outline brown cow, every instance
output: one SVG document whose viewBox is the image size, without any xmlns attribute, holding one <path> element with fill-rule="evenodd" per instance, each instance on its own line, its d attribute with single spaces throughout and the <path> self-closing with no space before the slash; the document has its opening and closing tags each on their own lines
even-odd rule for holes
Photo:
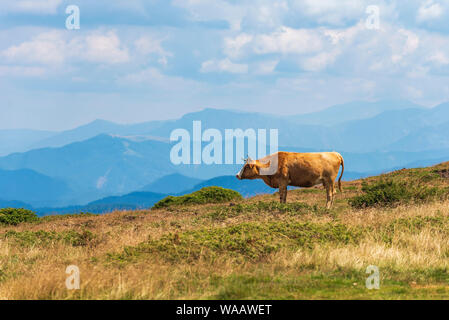
<svg viewBox="0 0 449 320">
<path fill-rule="evenodd" d="M 344 170 L 344 162 L 343 158 L 339 153 L 335 152 L 303 153 L 283 152 L 278 152 L 258 160 L 246 159 L 244 166 L 236 176 L 239 180 L 246 179 L 261 179 L 269 186 L 273 188 L 279 188 L 280 200 L 281 203 L 286 203 L 287 193 L 287 186 L 306 187 L 311 187 L 322 183 L 326 189 L 327 197 L 326 207 L 329 208 L 332 206 L 335 192 L 334 183 L 341 165 L 342 171 L 338 180 L 338 186 L 341 193 L 341 180 Z"/>
</svg>

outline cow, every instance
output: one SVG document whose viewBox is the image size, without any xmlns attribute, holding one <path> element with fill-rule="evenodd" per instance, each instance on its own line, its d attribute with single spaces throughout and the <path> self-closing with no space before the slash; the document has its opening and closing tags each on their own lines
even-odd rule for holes
<svg viewBox="0 0 449 320">
<path fill-rule="evenodd" d="M 257 160 L 253 160 L 248 157 L 243 166 L 236 176 L 239 180 L 248 179 L 261 179 L 269 186 L 273 188 L 279 188 L 280 202 L 286 204 L 287 194 L 287 186 L 306 187 L 311 187 L 319 184 L 323 184 L 326 190 L 327 197 L 326 208 L 330 209 L 332 207 L 335 193 L 334 182 L 338 174 L 341 164 L 342 170 L 338 182 L 338 187 L 341 193 L 341 180 L 344 170 L 344 162 L 343 158 L 338 152 L 299 153 L 289 152 L 277 152 Z"/>
</svg>

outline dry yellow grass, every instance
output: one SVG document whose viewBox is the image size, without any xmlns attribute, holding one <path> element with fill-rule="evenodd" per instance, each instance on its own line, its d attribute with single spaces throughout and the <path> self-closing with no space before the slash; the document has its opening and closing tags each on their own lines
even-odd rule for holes
<svg viewBox="0 0 449 320">
<path fill-rule="evenodd" d="M 0 227 L 0 299 L 208 299 L 212 298 L 259 299 L 334 299 L 371 298 L 380 299 L 449 298 L 449 201 L 444 201 L 413 205 L 403 205 L 393 208 L 352 209 L 345 200 L 359 193 L 360 181 L 343 183 L 344 193 L 338 194 L 335 208 L 329 211 L 321 210 L 325 202 L 323 189 L 296 190 L 289 193 L 287 201 L 291 204 L 299 201 L 319 207 L 313 210 L 308 207 L 299 213 L 290 207 L 286 211 L 256 207 L 261 202 L 277 201 L 277 195 L 263 195 L 242 201 L 244 210 L 237 212 L 230 204 L 191 206 L 181 208 L 120 212 L 97 216 L 62 217 L 18 225 Z M 287 232 L 279 231 L 275 239 L 280 245 L 272 250 L 269 243 L 257 238 L 257 228 L 274 224 L 279 228 L 293 223 L 310 228 L 303 244 Z M 254 234 L 239 235 L 247 242 L 238 242 L 237 249 L 232 246 L 232 231 L 229 237 L 232 249 L 228 251 L 216 249 L 211 243 L 230 228 L 242 226 L 256 227 Z M 35 233 L 21 239 L 18 235 L 39 231 L 53 232 L 57 234 L 72 231 L 82 234 L 88 232 L 89 237 L 77 245 L 60 239 L 39 240 Z M 65 285 L 66 277 L 65 270 L 70 264 L 80 267 L 81 290 L 68 290 Z M 369 265 L 379 266 L 382 287 L 378 290 L 365 289 L 366 269 Z M 330 238 L 314 240 L 320 227 L 327 228 Z M 247 251 L 258 245 L 263 249 L 261 254 L 250 256 Z M 170 234 L 174 238 L 167 242 L 157 242 Z M 338 236 L 349 237 L 349 241 L 341 240 Z M 209 233 L 208 230 L 217 230 L 218 235 Z M 184 249 L 197 253 L 185 253 Z"/>
</svg>

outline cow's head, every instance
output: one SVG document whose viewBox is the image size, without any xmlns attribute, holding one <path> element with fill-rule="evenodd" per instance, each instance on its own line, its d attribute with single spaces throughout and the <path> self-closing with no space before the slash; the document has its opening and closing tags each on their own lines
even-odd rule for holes
<svg viewBox="0 0 449 320">
<path fill-rule="evenodd" d="M 254 179 L 258 177 L 259 175 L 259 167 L 255 161 L 248 157 L 245 161 L 245 162 L 242 168 L 238 173 L 236 176 L 239 180 L 246 179 Z"/>
</svg>

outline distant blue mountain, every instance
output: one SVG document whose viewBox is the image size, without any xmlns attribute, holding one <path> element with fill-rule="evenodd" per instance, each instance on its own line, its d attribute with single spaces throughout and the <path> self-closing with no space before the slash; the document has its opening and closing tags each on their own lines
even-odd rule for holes
<svg viewBox="0 0 449 320">
<path fill-rule="evenodd" d="M 118 196 L 108 197 L 89 203 L 88 206 L 97 205 L 117 204 L 130 205 L 135 205 L 139 207 L 144 208 L 151 207 L 154 203 L 167 196 L 166 194 L 163 194 L 151 192 L 133 192 L 122 196 Z"/>
<path fill-rule="evenodd" d="M 259 113 L 214 109 L 205 109 L 201 111 L 186 114 L 179 119 L 163 121 L 152 121 L 135 124 L 124 125 L 102 120 L 97 120 L 77 128 L 57 133 L 43 132 L 34 134 L 33 130 L 27 133 L 6 134 L 4 140 L 9 141 L 19 140 L 26 136 L 27 143 L 16 151 L 22 151 L 26 148 L 32 148 L 61 147 L 65 145 L 90 139 L 101 134 L 106 134 L 123 137 L 142 136 L 155 140 L 168 141 L 171 131 L 180 127 L 192 131 L 192 121 L 197 120 L 201 121 L 203 129 L 214 128 L 223 131 L 229 128 L 279 129 L 279 144 L 294 147 L 309 148 L 317 150 L 326 149 L 335 149 L 351 152 L 366 152 L 384 150 L 397 151 L 387 147 L 399 141 L 408 135 L 427 126 L 435 126 L 443 123 L 449 116 L 449 103 L 445 103 L 430 109 L 415 104 L 407 101 L 383 100 L 375 102 L 352 102 L 331 107 L 314 113 L 286 116 Z M 443 146 L 434 145 L 431 149 L 439 149 Z M 0 131 L 0 143 L 2 140 L 2 131 Z M 412 151 L 403 148 L 401 150 Z"/>
<path fill-rule="evenodd" d="M 163 121 L 153 121 L 135 124 L 119 124 L 108 121 L 98 119 L 94 121 L 82 126 L 69 130 L 54 134 L 44 139 L 41 139 L 30 146 L 32 149 L 36 149 L 50 147 L 61 147 L 65 145 L 90 139 L 96 136 L 103 134 L 122 136 L 133 136 L 146 135 L 147 132 L 155 129 L 162 125 Z"/>
<path fill-rule="evenodd" d="M 177 173 L 168 175 L 158 179 L 152 183 L 148 184 L 141 188 L 141 191 L 160 193 L 167 194 L 177 194 L 184 191 L 184 190 L 188 190 L 192 188 L 196 185 L 203 181 L 203 180 L 185 176 Z"/>
<path fill-rule="evenodd" d="M 293 116 L 279 116 L 256 113 L 209 109 L 187 114 L 180 119 L 164 123 L 148 131 L 151 136 L 168 137 L 174 129 L 183 128 L 192 133 L 192 121 L 197 120 L 201 121 L 203 131 L 209 128 L 214 128 L 223 133 L 227 128 L 256 129 L 278 129 L 279 135 L 279 145 L 305 149 L 322 150 L 334 150 L 358 153 L 385 151 L 412 151 L 407 149 L 398 149 L 390 148 L 391 145 L 424 128 L 428 128 L 444 123 L 449 115 L 449 103 L 442 104 L 434 108 L 424 108 L 418 105 L 405 101 L 379 101 L 381 102 L 369 103 L 357 102 L 333 107 L 313 114 Z M 434 143 L 431 149 L 440 149 L 447 148 L 445 144 Z"/>
<path fill-rule="evenodd" d="M 321 111 L 301 115 L 293 116 L 292 120 L 298 123 L 312 125 L 320 125 L 331 126 L 349 121 L 353 121 L 371 118 L 387 111 L 403 110 L 408 109 L 423 109 L 423 107 L 421 106 L 405 100 L 383 100 L 379 101 L 373 102 L 356 101 L 333 106 Z"/>
<path fill-rule="evenodd" d="M 23 208 L 32 210 L 34 208 L 31 205 L 20 201 L 8 200 L 4 200 L 0 199 L 0 208 Z"/>
<path fill-rule="evenodd" d="M 48 176 L 66 181 L 72 190 L 71 197 L 55 198 L 54 206 L 66 205 L 76 203 L 86 203 L 102 197 L 130 192 L 138 189 L 156 179 L 176 171 L 169 158 L 170 146 L 166 143 L 151 140 L 135 141 L 107 135 L 100 135 L 85 141 L 74 143 L 58 148 L 48 148 L 32 150 L 25 153 L 18 153 L 0 158 L 0 168 L 10 170 L 17 170 L 23 168 L 27 168 Z"/>
<path fill-rule="evenodd" d="M 54 199 L 60 199 L 69 195 L 71 191 L 67 184 L 63 180 L 52 178 L 29 169 L 7 170 L 0 169 L 0 197 L 4 200 L 20 200 L 34 206 L 46 206 L 54 203 Z"/>
<path fill-rule="evenodd" d="M 36 209 L 39 215 L 60 214 L 85 212 L 98 213 L 105 213 L 117 210 L 129 210 L 150 208 L 158 201 L 166 197 L 167 194 L 156 193 L 152 192 L 134 192 L 120 196 L 112 196 L 93 201 L 83 206 L 72 206 L 56 208 L 40 208 Z M 225 188 L 232 189 L 239 192 L 246 197 L 253 196 L 258 194 L 271 193 L 277 191 L 269 187 L 260 180 L 239 180 L 234 176 L 221 176 L 200 183 L 191 188 L 185 189 L 178 193 L 173 195 L 182 195 L 196 191 L 208 186 L 219 186 Z M 177 181 L 186 181 L 186 177 L 177 174 L 175 175 L 169 175 L 167 179 L 162 178 L 161 180 L 176 182 Z"/>
<path fill-rule="evenodd" d="M 172 130 L 178 128 L 184 128 L 191 130 L 193 119 L 202 121 L 204 129 L 211 128 L 222 130 L 229 128 L 281 128 L 280 133 L 281 143 L 285 145 L 318 148 L 334 147 L 335 142 L 328 137 L 334 135 L 335 129 L 327 130 L 326 127 L 330 127 L 348 122 L 371 118 L 388 111 L 411 109 L 423 109 L 422 107 L 407 101 L 384 100 L 375 102 L 352 102 L 335 106 L 313 113 L 288 116 L 282 116 L 270 114 L 213 109 L 208 108 L 198 112 L 188 113 L 179 119 L 162 121 L 152 121 L 134 124 L 119 124 L 103 120 L 97 120 L 79 127 L 57 133 L 46 133 L 42 135 L 38 134 L 25 144 L 28 149 L 18 149 L 13 151 L 26 151 L 30 149 L 35 149 L 49 147 L 60 147 L 74 142 L 78 142 L 92 138 L 100 134 L 107 134 L 125 137 L 134 136 L 145 136 L 154 140 L 160 139 L 167 141 Z"/>
<path fill-rule="evenodd" d="M 149 192 L 134 192 L 120 196 L 113 196 L 100 199 L 81 206 L 51 207 L 33 208 L 39 216 L 59 214 L 73 214 L 82 212 L 99 213 L 99 214 L 108 213 L 117 210 L 131 210 L 151 208 L 156 202 L 166 197 L 168 195 Z"/>
<path fill-rule="evenodd" d="M 37 130 L 20 129 L 12 129 L 8 130 L 0 130 L 0 157 L 14 152 L 23 152 L 28 150 L 32 148 L 32 145 L 57 133 L 54 132 Z"/>
</svg>

